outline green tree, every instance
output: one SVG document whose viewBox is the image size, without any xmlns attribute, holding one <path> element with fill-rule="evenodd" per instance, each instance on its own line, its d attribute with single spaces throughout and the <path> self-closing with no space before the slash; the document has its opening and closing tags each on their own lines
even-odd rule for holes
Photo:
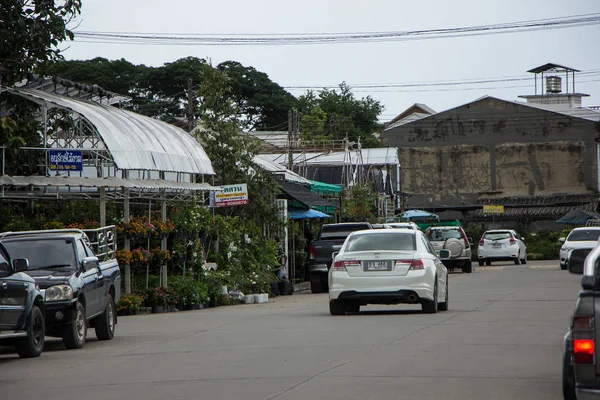
<svg viewBox="0 0 600 400">
<path fill-rule="evenodd" d="M 288 111 L 296 106 L 297 99 L 268 77 L 268 75 L 251 67 L 247 67 L 238 62 L 228 61 L 218 65 L 217 69 L 226 72 L 230 80 L 229 88 L 225 94 L 235 103 L 241 127 L 248 130 L 270 130 L 287 129 Z"/>
<path fill-rule="evenodd" d="M 69 24 L 81 11 L 81 0 L 64 0 L 60 1 L 36 0 L 3 0 L 0 4 L 0 77 L 2 85 L 10 86 L 26 77 L 27 73 L 31 71 L 34 66 L 53 62 L 62 58 L 61 50 L 58 46 L 61 42 L 74 37 L 73 32 L 68 29 Z"/>
<path fill-rule="evenodd" d="M 378 122 L 378 117 L 384 109 L 382 104 L 369 96 L 357 99 L 352 92 L 350 87 L 346 83 L 342 83 L 337 90 L 323 89 L 317 93 L 310 91 L 299 97 L 299 108 L 301 116 L 301 131 L 303 127 L 302 122 L 306 116 L 312 117 L 307 120 L 304 126 L 308 125 L 309 132 L 305 133 L 303 137 L 311 136 L 324 137 L 330 140 L 340 140 L 348 136 L 350 141 L 360 140 L 364 147 L 375 147 L 380 145 L 380 141 L 373 134 L 380 132 L 382 127 Z M 326 114 L 326 121 L 322 132 L 311 132 L 311 124 L 314 118 L 313 110 L 318 108 Z"/>
<path fill-rule="evenodd" d="M 200 115 L 206 129 L 199 133 L 199 138 L 212 163 L 216 176 L 215 183 L 221 185 L 247 183 L 250 204 L 246 206 L 232 207 L 222 212 L 238 216 L 245 220 L 252 220 L 259 226 L 276 225 L 278 221 L 278 212 L 275 200 L 279 192 L 278 186 L 271 175 L 256 165 L 253 160 L 258 150 L 257 143 L 240 132 L 240 122 L 238 118 L 240 105 L 226 94 L 231 92 L 232 80 L 225 71 L 214 69 L 207 69 L 204 79 L 204 83 L 198 91 L 200 99 Z"/>
<path fill-rule="evenodd" d="M 351 221 L 365 221 L 374 223 L 377 219 L 376 214 L 372 211 L 376 208 L 377 196 L 372 184 L 366 183 L 368 184 L 360 184 L 346 190 L 342 211 L 344 220 Z"/>
</svg>

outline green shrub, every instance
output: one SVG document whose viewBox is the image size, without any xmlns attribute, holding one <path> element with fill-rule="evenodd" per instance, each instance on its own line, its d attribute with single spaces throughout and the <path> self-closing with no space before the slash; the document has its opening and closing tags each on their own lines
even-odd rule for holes
<svg viewBox="0 0 600 400">
<path fill-rule="evenodd" d="M 171 288 L 177 293 L 176 297 L 179 304 L 186 305 L 204 303 L 208 297 L 208 289 L 206 283 L 187 277 L 177 276 L 173 276 L 168 279 L 169 287 Z"/>
</svg>

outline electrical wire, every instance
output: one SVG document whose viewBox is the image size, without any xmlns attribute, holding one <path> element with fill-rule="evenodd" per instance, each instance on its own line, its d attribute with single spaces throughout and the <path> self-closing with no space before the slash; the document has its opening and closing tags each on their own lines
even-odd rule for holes
<svg viewBox="0 0 600 400">
<path fill-rule="evenodd" d="M 591 13 L 561 17 L 505 23 L 451 28 L 412 30 L 414 31 L 369 32 L 333 33 L 305 34 L 228 34 L 224 35 L 210 34 L 180 34 L 128 33 L 88 31 L 75 31 L 76 37 L 84 42 L 150 45 L 201 45 L 205 46 L 242 45 L 299 45 L 389 42 L 487 35 L 557 29 L 596 25 L 600 24 L 600 13 Z"/>
</svg>

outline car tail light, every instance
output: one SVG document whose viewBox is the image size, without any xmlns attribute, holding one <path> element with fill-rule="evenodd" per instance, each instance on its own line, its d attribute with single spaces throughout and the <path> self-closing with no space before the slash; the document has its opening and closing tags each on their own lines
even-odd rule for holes
<svg viewBox="0 0 600 400">
<path fill-rule="evenodd" d="M 464 240 L 465 246 L 466 249 L 470 248 L 470 244 L 469 239 L 468 239 L 464 230 L 465 229 L 460 228 L 462 236 Z"/>
<path fill-rule="evenodd" d="M 593 363 L 595 346 L 593 339 L 575 339 L 573 342 L 574 362 L 582 364 L 588 364 Z"/>
<path fill-rule="evenodd" d="M 314 260 L 315 258 L 315 247 L 312 243 L 309 247 L 309 259 Z"/>
<path fill-rule="evenodd" d="M 349 260 L 341 261 L 343 260 L 338 260 L 333 263 L 332 270 L 335 271 L 346 271 L 346 267 L 349 266 L 356 266 L 360 267 L 360 261 L 354 260 Z"/>
<path fill-rule="evenodd" d="M 510 239 L 510 244 L 513 245 L 517 243 L 516 239 L 515 238 L 511 236 Z"/>
<path fill-rule="evenodd" d="M 482 246 L 485 244 L 485 241 L 482 237 L 479 242 L 479 245 Z"/>
<path fill-rule="evenodd" d="M 424 267 L 424 263 L 422 259 L 411 259 L 409 260 L 398 260 L 397 259 L 396 264 L 410 264 L 409 270 L 422 270 L 426 267 Z"/>
</svg>

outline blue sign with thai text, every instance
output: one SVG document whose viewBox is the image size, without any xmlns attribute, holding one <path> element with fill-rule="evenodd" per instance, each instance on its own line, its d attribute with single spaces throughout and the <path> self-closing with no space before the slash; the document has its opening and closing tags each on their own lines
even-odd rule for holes
<svg viewBox="0 0 600 400">
<path fill-rule="evenodd" d="M 49 150 L 50 168 L 51 170 L 64 171 L 83 171 L 83 160 L 82 151 L 76 150 Z"/>
</svg>

